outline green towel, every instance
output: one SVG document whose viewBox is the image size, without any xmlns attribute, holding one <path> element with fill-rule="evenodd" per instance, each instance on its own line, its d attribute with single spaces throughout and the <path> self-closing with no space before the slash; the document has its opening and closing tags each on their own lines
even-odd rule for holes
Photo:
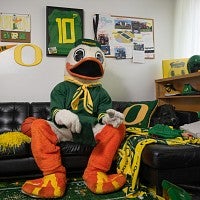
<svg viewBox="0 0 200 200">
<path fill-rule="evenodd" d="M 182 130 L 174 129 L 166 125 L 160 124 L 156 124 L 156 125 L 151 128 L 150 128 L 148 133 L 149 135 L 153 135 L 163 138 L 168 139 L 172 139 L 177 137 L 181 137 L 182 136 L 181 134 L 183 131 Z"/>
</svg>

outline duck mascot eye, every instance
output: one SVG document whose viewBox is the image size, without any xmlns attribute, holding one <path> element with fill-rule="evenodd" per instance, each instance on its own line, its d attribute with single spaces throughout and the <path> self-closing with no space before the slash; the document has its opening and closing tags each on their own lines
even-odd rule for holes
<svg viewBox="0 0 200 200">
<path fill-rule="evenodd" d="M 86 185 L 93 193 L 102 194 L 113 192 L 120 189 L 125 184 L 126 180 L 125 176 L 121 173 L 107 174 L 110 169 L 113 159 L 125 135 L 124 115 L 116 110 L 112 109 L 112 102 L 111 98 L 99 81 L 103 77 L 105 68 L 105 57 L 99 45 L 96 41 L 88 39 L 83 39 L 78 41 L 73 49 L 69 53 L 66 60 L 65 71 L 65 80 L 57 84 L 51 92 L 50 99 L 51 121 L 40 119 L 34 119 L 30 126 L 31 145 L 34 158 L 38 166 L 43 173 L 43 178 L 26 181 L 22 187 L 22 192 L 30 196 L 40 198 L 58 198 L 64 196 L 67 185 L 67 168 L 63 165 L 60 151 L 59 142 L 68 141 L 80 144 L 88 145 L 92 145 L 93 149 L 83 174 L 83 178 Z"/>
</svg>

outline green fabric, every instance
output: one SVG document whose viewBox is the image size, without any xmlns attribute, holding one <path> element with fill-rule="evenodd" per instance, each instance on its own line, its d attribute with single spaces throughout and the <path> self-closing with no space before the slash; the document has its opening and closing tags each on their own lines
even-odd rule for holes
<svg viewBox="0 0 200 200">
<path fill-rule="evenodd" d="M 98 123 L 98 116 L 103 113 L 106 113 L 106 110 L 112 108 L 112 101 L 109 95 L 104 88 L 100 84 L 93 87 L 89 87 L 88 89 L 90 93 L 91 97 L 93 101 L 93 113 L 91 114 L 86 111 L 83 105 L 83 100 L 79 100 L 78 110 L 72 110 L 71 106 L 71 102 L 76 91 L 76 90 L 81 86 L 74 83 L 68 81 L 64 81 L 55 86 L 51 93 L 51 104 L 50 102 L 51 116 L 52 120 L 55 124 L 55 119 L 54 121 L 55 116 L 54 114 L 58 111 L 62 109 L 66 109 L 78 115 L 82 126 L 82 129 L 80 134 L 73 134 L 73 141 L 78 143 L 95 145 L 93 144 L 95 144 L 94 136 L 92 131 L 92 127 L 96 124 Z"/>
<path fill-rule="evenodd" d="M 122 143 L 118 151 L 117 156 L 117 171 L 124 174 L 126 176 L 127 180 L 127 184 L 126 184 L 124 189 L 123 190 L 126 195 L 127 198 L 139 199 L 136 197 L 146 197 L 140 199 L 145 199 L 147 196 L 150 199 L 161 199 L 160 197 L 155 195 L 155 193 L 148 188 L 142 185 L 141 184 L 139 178 L 139 172 L 142 152 L 145 146 L 149 144 L 157 143 L 158 144 L 173 145 L 198 144 L 200 143 L 200 139 L 185 139 L 181 137 L 178 137 L 174 139 L 154 138 L 148 135 L 138 135 L 138 134 L 133 132 L 131 133 L 127 133 L 126 137 Z"/>
<path fill-rule="evenodd" d="M 117 155 L 117 171 L 126 175 L 127 181 L 126 187 L 122 190 L 125 192 L 127 198 L 131 198 L 138 199 L 137 197 L 142 197 L 140 198 L 145 199 L 158 200 L 157 196 L 150 191 L 147 187 L 141 185 L 139 181 L 139 177 L 138 177 L 140 166 L 141 156 L 143 149 L 147 144 L 156 143 L 157 143 L 157 140 L 149 138 L 142 136 L 131 134 L 127 134 L 125 139 L 120 148 Z"/>
<path fill-rule="evenodd" d="M 166 125 L 158 124 L 156 124 L 156 125 L 149 129 L 148 134 L 151 135 L 156 136 L 167 139 L 172 139 L 177 137 L 181 137 L 182 136 L 181 134 L 183 131 L 182 130 L 174 129 Z"/>
<path fill-rule="evenodd" d="M 85 110 L 83 105 L 83 101 L 80 101 L 80 103 L 78 107 L 78 110 L 72 110 L 71 106 L 71 102 L 75 93 L 80 86 L 74 83 L 68 81 L 64 81 L 55 86 L 51 93 L 51 102 L 50 106 L 52 119 L 54 119 L 54 118 L 53 114 L 56 109 L 65 109 L 69 110 L 78 115 L 83 115 L 88 117 L 92 116 L 98 118 L 98 114 L 105 113 L 108 109 L 112 108 L 112 101 L 109 95 L 105 89 L 100 85 L 97 85 L 88 89 L 90 93 L 91 97 L 93 101 L 93 113 L 92 115 Z"/>
<path fill-rule="evenodd" d="M 92 131 L 93 124 L 96 124 L 97 123 L 97 119 L 93 117 L 91 117 L 79 116 L 80 124 L 81 122 L 82 128 L 81 133 L 73 133 L 73 141 L 77 143 L 90 145 L 95 146 L 96 144 L 94 137 L 93 130 Z"/>
<path fill-rule="evenodd" d="M 133 103 L 130 107 L 126 108 L 123 113 L 124 113 L 125 117 L 125 123 L 126 127 L 134 127 L 145 128 L 149 128 L 150 121 L 151 117 L 154 112 L 157 105 L 157 100 L 153 100 L 155 101 L 145 101 L 137 102 Z"/>
</svg>

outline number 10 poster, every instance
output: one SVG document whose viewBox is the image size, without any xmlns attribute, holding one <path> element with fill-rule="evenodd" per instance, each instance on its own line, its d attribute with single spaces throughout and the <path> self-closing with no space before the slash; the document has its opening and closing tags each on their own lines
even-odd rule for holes
<svg viewBox="0 0 200 200">
<path fill-rule="evenodd" d="M 47 25 L 46 29 L 47 39 L 46 45 L 47 55 L 52 56 L 64 56 L 68 55 L 69 51 L 74 47 L 76 41 L 83 38 L 83 10 L 81 9 L 65 8 L 59 7 L 55 7 L 47 6 L 46 11 L 47 16 L 46 17 Z"/>
</svg>

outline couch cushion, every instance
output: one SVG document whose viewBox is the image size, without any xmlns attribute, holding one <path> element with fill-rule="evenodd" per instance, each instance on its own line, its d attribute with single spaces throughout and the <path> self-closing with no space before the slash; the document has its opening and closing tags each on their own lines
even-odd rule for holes
<svg viewBox="0 0 200 200">
<path fill-rule="evenodd" d="M 129 111 L 127 114 L 126 121 L 128 127 L 129 125 L 130 120 L 132 120 L 131 127 L 133 123 L 133 125 L 138 127 L 142 127 L 145 128 L 149 126 L 149 123 L 152 115 L 157 105 L 157 100 L 153 100 L 155 101 L 145 101 L 129 102 L 117 101 L 113 101 L 113 109 L 123 113 L 126 108 L 130 107 Z M 30 112 L 30 116 L 36 117 L 37 118 L 41 118 L 49 120 L 50 118 L 50 102 L 33 102 L 31 103 Z M 144 107 L 145 112 L 142 112 L 143 110 Z"/>
<path fill-rule="evenodd" d="M 35 118 L 40 118 L 48 120 L 50 120 L 50 102 L 32 102 L 30 108 L 30 116 L 37 117 Z"/>
<path fill-rule="evenodd" d="M 4 102 L 0 103 L 0 134 L 5 132 L 14 131 L 20 131 L 20 128 L 21 124 L 24 120 L 26 118 L 29 116 L 29 103 L 25 102 L 16 102 L 18 103 L 13 102 L 9 102 L 3 103 Z"/>
<path fill-rule="evenodd" d="M 0 135 L 0 159 L 5 159 L 20 158 L 32 156 L 30 144 L 31 140 L 29 137 L 20 132 L 8 132 Z M 83 145 L 72 142 L 61 142 L 57 145 L 59 145 L 61 150 L 61 154 L 63 157 L 68 156 L 90 156 L 92 149 L 93 151 L 93 147 L 89 145 Z"/>
</svg>

